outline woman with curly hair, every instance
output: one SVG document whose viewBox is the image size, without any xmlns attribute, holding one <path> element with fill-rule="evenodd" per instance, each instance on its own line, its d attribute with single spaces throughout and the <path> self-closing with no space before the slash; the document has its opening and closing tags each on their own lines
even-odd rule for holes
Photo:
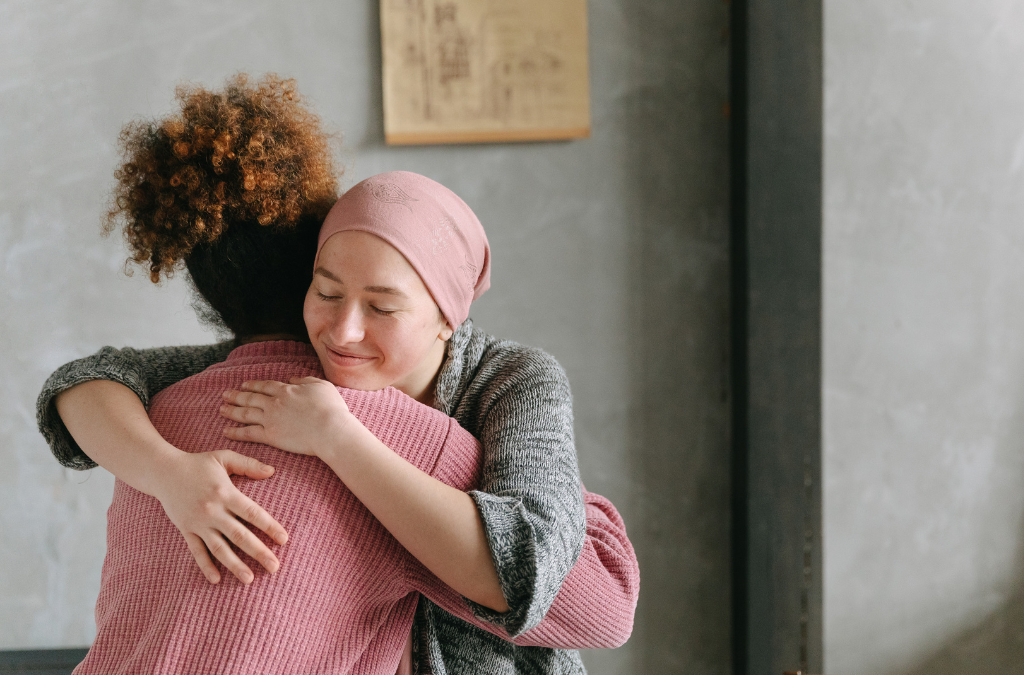
<svg viewBox="0 0 1024 675">
<path fill-rule="evenodd" d="M 617 646 L 629 635 L 638 590 L 635 557 L 612 505 L 581 490 L 573 442 L 569 387 L 560 366 L 544 353 L 487 336 L 467 319 L 469 303 L 488 286 L 489 251 L 480 223 L 457 195 L 424 177 L 397 171 L 362 182 L 337 203 L 322 230 L 318 226 L 334 199 L 335 178 L 325 137 L 289 82 L 270 77 L 253 86 L 238 77 L 220 94 L 196 88 L 178 90 L 183 113 L 157 123 L 130 125 L 121 137 L 126 153 L 110 223 L 122 218 L 135 262 L 147 265 L 154 281 L 184 265 L 212 317 L 234 333 L 236 340 L 206 347 L 105 350 L 54 372 L 39 398 L 39 425 L 59 460 L 77 469 L 102 464 L 118 477 L 97 624 L 146 633 L 148 658 L 162 664 L 158 672 L 218 672 L 256 669 L 262 672 L 394 672 L 395 640 L 416 616 L 405 665 L 410 672 L 583 673 L 576 647 Z M 127 593 L 133 550 L 141 540 L 172 548 L 167 526 L 158 532 L 153 508 L 164 511 L 210 583 L 222 581 L 210 553 L 240 580 L 202 591 L 194 582 L 167 586 L 168 568 L 150 553 L 138 552 L 152 577 L 142 595 Z M 413 557 L 398 565 L 394 549 L 368 566 L 356 582 L 345 569 L 352 533 L 312 534 L 304 526 L 324 519 L 298 517 L 305 497 L 327 514 L 334 503 L 362 543 L 396 540 Z M 373 595 L 383 582 L 391 604 L 370 603 L 374 618 L 331 640 L 341 590 Z M 229 388 L 222 414 L 247 426 L 224 429 L 236 449 L 204 453 L 215 442 L 204 430 L 218 431 L 210 395 Z M 167 599 L 187 587 L 201 611 L 185 620 L 190 607 Z M 343 395 L 320 379 L 279 381 L 324 371 L 331 382 L 352 388 Z M 261 500 L 288 514 L 289 532 L 258 504 Z M 305 583 L 321 584 L 340 575 L 317 595 L 292 594 Z M 333 480 L 313 480 L 324 496 L 294 478 L 333 472 Z M 474 484 L 471 446 L 482 451 L 478 490 Z M 242 606 L 247 633 L 223 618 Z M 259 581 L 231 544 L 262 565 Z M 426 593 L 417 607 L 394 589 Z M 351 524 L 363 507 L 377 519 Z M 428 430 L 447 428 L 432 446 Z M 288 566 L 292 556 L 320 564 Z M 295 603 L 318 602 L 297 616 Z M 232 484 L 231 472 L 255 479 Z M 359 499 L 346 507 L 337 493 Z M 239 524 L 248 520 L 265 538 Z"/>
</svg>

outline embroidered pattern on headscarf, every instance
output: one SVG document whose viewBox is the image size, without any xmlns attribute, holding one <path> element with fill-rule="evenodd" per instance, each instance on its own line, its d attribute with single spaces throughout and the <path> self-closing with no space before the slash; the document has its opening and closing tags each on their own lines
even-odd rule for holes
<svg viewBox="0 0 1024 675">
<path fill-rule="evenodd" d="M 442 216 L 439 221 L 434 227 L 431 234 L 432 250 L 432 254 L 436 256 L 446 251 L 449 247 L 453 236 L 460 231 L 458 227 L 448 216 Z"/>
<path fill-rule="evenodd" d="M 372 197 L 376 200 L 383 203 L 403 205 L 412 212 L 412 208 L 408 203 L 419 201 L 407 193 L 400 187 L 392 183 L 384 182 L 368 182 L 366 185 Z"/>
<path fill-rule="evenodd" d="M 459 266 L 459 270 L 463 272 L 467 280 L 468 285 L 471 290 L 475 288 L 478 280 L 479 270 L 473 262 L 469 255 L 466 255 L 464 264 Z"/>
</svg>

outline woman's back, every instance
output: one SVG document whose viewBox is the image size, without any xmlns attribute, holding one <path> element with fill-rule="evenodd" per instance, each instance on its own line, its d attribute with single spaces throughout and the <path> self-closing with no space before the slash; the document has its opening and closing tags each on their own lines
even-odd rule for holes
<svg viewBox="0 0 1024 675">
<path fill-rule="evenodd" d="M 319 458 L 283 452 L 261 444 L 229 442 L 220 432 L 227 422 L 217 414 L 222 392 L 250 379 L 287 379 L 322 374 L 314 351 L 303 343 L 279 341 L 248 344 L 234 350 L 226 361 L 169 387 L 154 398 L 149 412 L 154 425 L 168 441 L 185 452 L 200 452 L 227 447 L 276 467 L 270 480 L 233 479 L 243 493 L 275 514 L 291 536 L 288 543 L 274 550 L 282 566 L 273 576 L 254 566 L 256 580 L 248 586 L 227 575 L 219 585 L 210 585 L 193 562 L 187 546 L 158 501 L 118 481 L 108 516 L 108 549 L 96 611 L 98 638 L 77 673 L 151 672 L 156 673 L 339 673 L 360 672 L 393 674 L 410 630 L 416 603 L 409 555 Z M 392 389 L 375 392 L 345 391 L 346 401 L 357 418 L 411 463 L 461 489 L 473 488 L 479 479 L 479 449 L 474 440 L 448 417 Z"/>
</svg>

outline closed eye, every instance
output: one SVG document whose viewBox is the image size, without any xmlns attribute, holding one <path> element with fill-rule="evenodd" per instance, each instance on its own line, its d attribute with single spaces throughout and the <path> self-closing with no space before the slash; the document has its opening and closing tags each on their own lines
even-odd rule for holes
<svg viewBox="0 0 1024 675">
<path fill-rule="evenodd" d="M 322 300 L 328 301 L 331 300 L 338 300 L 342 298 L 342 296 L 332 296 L 326 295 L 319 291 L 317 291 L 317 296 Z"/>
<path fill-rule="evenodd" d="M 385 310 L 371 305 L 371 309 L 376 313 L 380 315 L 387 316 L 394 314 L 398 310 Z"/>
</svg>

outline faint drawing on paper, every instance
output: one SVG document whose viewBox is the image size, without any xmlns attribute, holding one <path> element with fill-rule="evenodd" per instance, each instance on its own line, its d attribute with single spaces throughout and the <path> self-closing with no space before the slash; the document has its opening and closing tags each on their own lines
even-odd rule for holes
<svg viewBox="0 0 1024 675">
<path fill-rule="evenodd" d="M 381 0 L 381 10 L 385 136 L 389 144 L 539 140 L 584 137 L 590 133 L 586 22 L 586 0 Z"/>
</svg>

